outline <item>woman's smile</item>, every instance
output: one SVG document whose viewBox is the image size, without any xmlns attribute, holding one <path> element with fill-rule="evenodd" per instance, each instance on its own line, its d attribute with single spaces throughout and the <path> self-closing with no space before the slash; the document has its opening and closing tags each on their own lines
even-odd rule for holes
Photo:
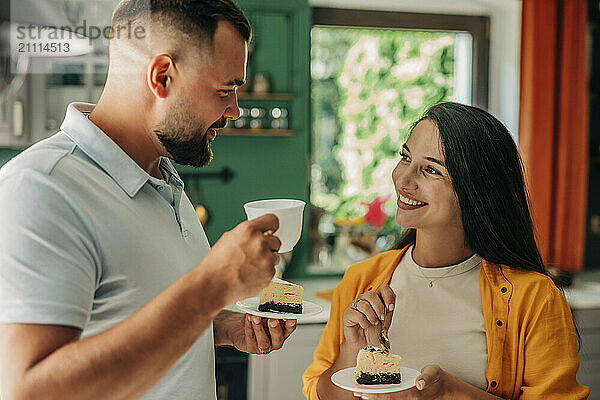
<svg viewBox="0 0 600 400">
<path fill-rule="evenodd" d="M 397 203 L 398 207 L 399 207 L 406 210 L 412 210 L 420 208 L 427 205 L 427 203 L 421 202 L 410 198 L 405 196 L 400 193 L 398 193 L 398 199 Z"/>
</svg>

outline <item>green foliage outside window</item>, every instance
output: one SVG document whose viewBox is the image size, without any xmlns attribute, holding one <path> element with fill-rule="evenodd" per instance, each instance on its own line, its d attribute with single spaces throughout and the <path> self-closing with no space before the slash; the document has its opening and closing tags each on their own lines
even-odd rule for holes
<svg viewBox="0 0 600 400">
<path fill-rule="evenodd" d="M 411 124 L 419 118 L 430 105 L 452 98 L 454 79 L 454 54 L 455 34 L 447 32 L 320 27 L 314 27 L 312 33 L 312 163 L 311 202 L 335 219 L 365 216 L 367 204 L 377 197 L 389 197 L 383 208 L 388 215 L 385 225 L 377 231 L 378 235 L 397 234 L 400 229 L 394 222 L 395 203 L 396 199 L 390 175 L 398 160 L 399 150 L 407 138 Z"/>
</svg>

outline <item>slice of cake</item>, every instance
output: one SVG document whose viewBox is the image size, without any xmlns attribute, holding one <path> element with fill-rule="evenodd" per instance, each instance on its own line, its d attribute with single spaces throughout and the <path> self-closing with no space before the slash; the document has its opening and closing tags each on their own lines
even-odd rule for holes
<svg viewBox="0 0 600 400">
<path fill-rule="evenodd" d="M 366 385 L 385 384 L 397 384 L 401 383 L 400 366 L 401 368 L 401 357 L 397 355 L 387 354 L 380 348 L 372 346 L 367 346 L 358 352 L 355 373 L 355 379 L 357 383 Z"/>
<path fill-rule="evenodd" d="M 258 309 L 260 311 L 265 311 L 300 314 L 302 313 L 302 305 L 303 287 L 277 278 L 274 278 L 266 288 L 261 291 Z"/>
</svg>

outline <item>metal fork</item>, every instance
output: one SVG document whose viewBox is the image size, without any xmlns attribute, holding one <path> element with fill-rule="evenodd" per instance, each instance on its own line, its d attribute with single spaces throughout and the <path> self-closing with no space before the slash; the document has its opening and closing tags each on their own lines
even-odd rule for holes
<svg viewBox="0 0 600 400">
<path fill-rule="evenodd" d="M 384 318 L 382 322 L 382 328 L 380 332 L 380 342 L 382 346 L 382 350 L 387 354 L 391 353 L 390 352 L 390 342 L 388 336 L 387 328 L 385 326 L 386 321 L 387 317 L 387 306 L 384 306 Z"/>
</svg>

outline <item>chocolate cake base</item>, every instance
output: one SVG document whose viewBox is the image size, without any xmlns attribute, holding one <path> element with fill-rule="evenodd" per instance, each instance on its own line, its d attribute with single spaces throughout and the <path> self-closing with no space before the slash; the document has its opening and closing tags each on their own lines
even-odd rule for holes
<svg viewBox="0 0 600 400">
<path fill-rule="evenodd" d="M 359 376 L 356 380 L 357 383 L 365 385 L 388 384 L 397 384 L 401 383 L 401 377 L 400 373 L 384 373 L 372 374 L 361 372 Z"/>
<path fill-rule="evenodd" d="M 271 312 L 291 313 L 298 314 L 302 314 L 302 305 L 300 304 L 280 303 L 276 303 L 271 301 L 258 306 L 258 311 Z"/>
</svg>

